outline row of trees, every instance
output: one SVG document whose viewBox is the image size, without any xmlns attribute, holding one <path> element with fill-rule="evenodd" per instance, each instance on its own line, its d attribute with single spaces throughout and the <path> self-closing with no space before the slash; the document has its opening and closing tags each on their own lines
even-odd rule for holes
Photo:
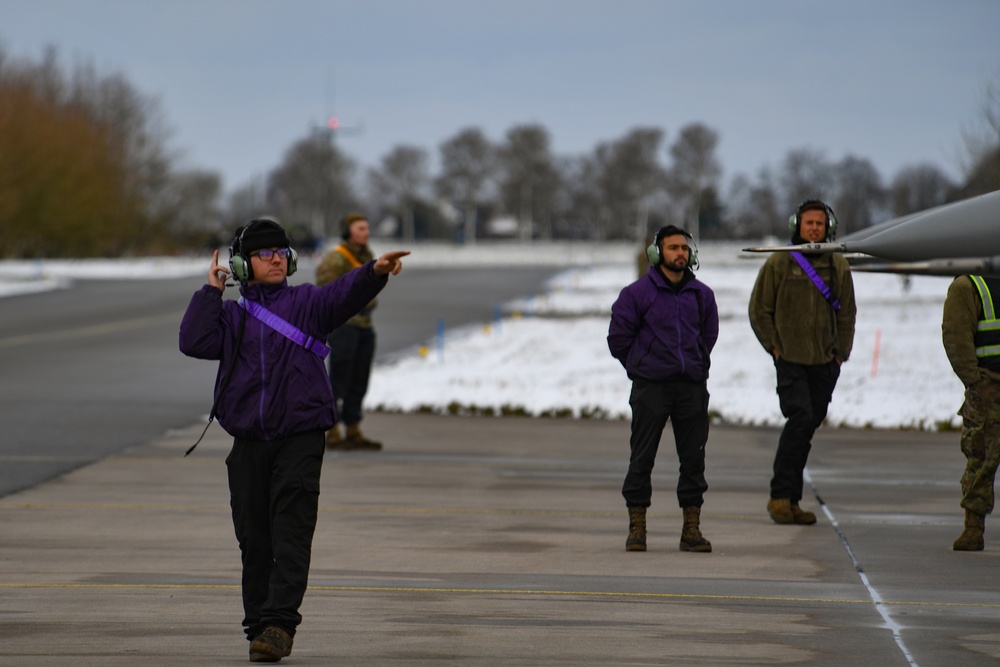
<svg viewBox="0 0 1000 667">
<path fill-rule="evenodd" d="M 59 66 L 53 49 L 37 63 L 12 59 L 0 50 L 0 257 L 79 256 L 113 256 L 178 250 L 203 233 L 206 213 L 216 225 L 220 215 L 210 207 L 220 196 L 220 177 L 211 173 L 175 173 L 166 145 L 166 137 L 156 104 L 133 88 L 121 75 L 101 76 L 90 66 L 81 66 L 68 75 Z"/>
<path fill-rule="evenodd" d="M 702 123 L 684 126 L 669 147 L 660 128 L 635 128 L 617 140 L 600 143 L 589 156 L 554 156 L 548 131 L 538 124 L 516 125 L 495 145 L 476 127 L 465 128 L 439 145 L 439 173 L 430 173 L 431 155 L 422 147 L 399 145 L 382 158 L 380 165 L 360 175 L 356 163 L 337 147 L 331 132 L 317 132 L 297 142 L 265 182 L 247 186 L 236 193 L 230 211 L 269 210 L 320 237 L 335 234 L 339 212 L 362 207 L 376 220 L 389 220 L 383 232 L 409 239 L 420 237 L 450 238 L 468 243 L 497 232 L 492 223 L 506 219 L 517 238 L 640 239 L 662 224 L 681 224 L 702 238 L 744 238 L 786 234 L 785 221 L 801 200 L 821 195 L 833 205 L 845 231 L 970 196 L 1000 189 L 1000 131 L 970 164 L 968 180 L 956 184 L 935 164 L 925 163 L 903 168 L 887 183 L 869 159 L 850 155 L 838 161 L 829 160 L 822 151 L 806 148 L 789 151 L 777 168 L 765 167 L 752 177 L 738 173 L 722 193 L 722 167 L 716 155 L 719 134 Z M 356 189 L 361 175 L 368 195 Z"/>
<path fill-rule="evenodd" d="M 227 241 L 234 227 L 258 215 L 273 215 L 295 231 L 299 246 L 338 233 L 337 220 L 347 210 L 365 210 L 383 234 L 410 239 L 434 237 L 472 243 L 485 236 L 504 234 L 527 240 L 535 238 L 641 239 L 663 223 L 681 224 L 702 238 L 743 238 L 787 234 L 783 221 L 799 202 L 818 193 L 832 203 L 846 231 L 952 200 L 1000 189 L 1000 81 L 987 89 L 980 126 L 964 135 L 965 179 L 955 184 L 936 165 L 924 163 L 902 169 L 887 183 L 868 159 L 852 155 L 832 162 L 821 151 L 805 148 L 790 151 L 777 167 L 762 167 L 755 176 L 736 175 L 723 192 L 718 132 L 699 122 L 682 127 L 670 144 L 662 128 L 638 127 L 582 156 L 555 156 L 547 128 L 538 124 L 515 125 L 495 144 L 476 126 L 462 129 L 438 146 L 439 170 L 431 173 L 431 154 L 421 146 L 397 145 L 374 167 L 364 169 L 336 144 L 336 130 L 315 131 L 295 142 L 269 174 L 238 188 L 223 202 L 220 177 L 213 172 L 175 170 L 157 103 L 134 90 L 121 76 L 102 76 L 86 65 L 64 74 L 52 50 L 38 63 L 10 59 L 0 50 L 0 257 L 103 256 L 172 252 Z"/>
</svg>

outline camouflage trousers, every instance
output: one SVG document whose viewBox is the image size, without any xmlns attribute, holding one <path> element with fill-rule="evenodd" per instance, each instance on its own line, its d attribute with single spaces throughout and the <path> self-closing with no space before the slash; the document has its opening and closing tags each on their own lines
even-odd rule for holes
<svg viewBox="0 0 1000 667">
<path fill-rule="evenodd" d="M 962 416 L 961 449 L 967 460 L 965 471 L 961 479 L 962 498 L 961 507 L 981 515 L 990 514 L 994 506 L 994 482 L 1000 459 L 1000 383 L 987 380 L 967 388 L 963 405 L 958 414 Z"/>
</svg>

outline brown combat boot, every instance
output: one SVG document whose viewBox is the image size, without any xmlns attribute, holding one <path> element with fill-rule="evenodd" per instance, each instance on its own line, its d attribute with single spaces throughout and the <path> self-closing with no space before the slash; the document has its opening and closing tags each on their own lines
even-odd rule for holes
<svg viewBox="0 0 1000 667">
<path fill-rule="evenodd" d="M 325 439 L 327 449 L 332 450 L 346 450 L 350 448 L 349 443 L 345 440 L 341 434 L 338 426 L 334 425 L 326 434 Z"/>
<path fill-rule="evenodd" d="M 278 627 L 270 626 L 251 642 L 249 658 L 251 662 L 277 662 L 291 653 L 293 638 L 284 630 Z"/>
<path fill-rule="evenodd" d="M 802 525 L 814 525 L 817 521 L 817 517 L 813 512 L 805 511 L 800 508 L 797 502 L 791 502 L 790 507 L 793 517 L 794 523 Z"/>
<path fill-rule="evenodd" d="M 965 509 L 965 528 L 963 532 L 953 544 L 953 550 L 962 551 L 980 551 L 984 549 L 985 516 Z"/>
<path fill-rule="evenodd" d="M 383 446 L 381 442 L 371 440 L 365 437 L 361 432 L 360 427 L 360 423 L 346 425 L 346 433 L 345 440 L 348 444 L 350 450 L 356 450 L 377 451 L 382 450 Z"/>
<path fill-rule="evenodd" d="M 679 547 L 680 551 L 701 552 L 711 552 L 712 548 L 710 542 L 704 538 L 700 530 L 700 507 L 688 507 L 683 509 L 683 527 Z"/>
<path fill-rule="evenodd" d="M 768 502 L 767 507 L 768 512 L 773 521 L 780 524 L 791 524 L 795 523 L 795 518 L 791 508 L 790 500 L 786 498 L 782 499 L 771 498 Z"/>
<path fill-rule="evenodd" d="M 646 551 L 646 508 L 637 506 L 628 506 L 629 520 L 629 534 L 626 541 L 626 551 Z"/>
</svg>

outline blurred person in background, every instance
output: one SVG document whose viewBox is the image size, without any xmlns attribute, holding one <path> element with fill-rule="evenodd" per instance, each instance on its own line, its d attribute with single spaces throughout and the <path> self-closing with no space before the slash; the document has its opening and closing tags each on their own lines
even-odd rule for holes
<svg viewBox="0 0 1000 667">
<path fill-rule="evenodd" d="M 382 449 L 382 443 L 368 438 L 362 433 L 363 403 L 368 387 L 375 353 L 376 335 L 372 319 L 372 313 L 378 302 L 373 298 L 360 312 L 330 334 L 327 341 L 331 351 L 328 363 L 329 379 L 335 399 L 339 421 L 326 434 L 326 447 L 333 450 L 360 450 L 377 451 Z M 370 229 L 367 217 L 359 213 L 348 213 L 341 220 L 341 243 L 325 255 L 316 269 L 316 284 L 322 286 L 334 282 L 374 257 L 369 247 Z M 340 431 L 339 422 L 344 423 L 344 433 Z"/>
</svg>

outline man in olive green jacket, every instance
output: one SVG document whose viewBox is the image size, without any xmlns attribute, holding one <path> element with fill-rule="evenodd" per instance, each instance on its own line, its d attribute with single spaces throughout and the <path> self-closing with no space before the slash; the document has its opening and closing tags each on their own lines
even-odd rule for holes
<svg viewBox="0 0 1000 667">
<path fill-rule="evenodd" d="M 953 545 L 954 550 L 975 551 L 984 550 L 985 515 L 991 514 L 994 504 L 994 482 L 1000 458 L 1000 325 L 994 307 L 994 300 L 1000 297 L 1000 279 L 971 276 L 958 276 L 949 287 L 943 310 L 942 337 L 944 348 L 954 371 L 965 386 L 965 399 L 958 414 L 962 416 L 961 449 L 967 460 L 966 468 L 961 480 L 962 499 L 960 504 L 965 510 L 965 529 Z"/>
<path fill-rule="evenodd" d="M 750 322 L 756 336 L 775 364 L 779 404 L 786 423 L 780 436 L 773 466 L 768 513 L 779 524 L 815 524 L 816 515 L 799 507 L 803 491 L 803 472 L 806 465 L 814 432 L 823 423 L 840 371 L 840 365 L 848 359 L 853 345 L 856 311 L 853 284 L 848 263 L 839 253 L 799 254 L 776 252 L 763 264 L 753 289 L 749 306 Z M 789 220 L 793 244 L 823 242 L 832 238 L 836 228 L 836 220 L 831 209 L 820 200 L 806 200 Z M 827 296 L 820 290 L 827 287 Z"/>
<path fill-rule="evenodd" d="M 331 352 L 329 358 L 329 375 L 334 396 L 338 421 L 345 423 L 345 431 L 342 437 L 337 423 L 326 434 L 326 447 L 336 450 L 381 450 L 382 444 L 364 436 L 360 429 L 363 400 L 367 390 L 375 352 L 376 338 L 371 315 L 377 304 L 373 299 L 365 308 L 329 335 L 328 342 Z M 373 254 L 368 245 L 370 234 L 369 224 L 365 216 L 357 213 L 349 213 L 341 221 L 341 237 L 343 242 L 324 256 L 316 270 L 316 285 L 322 286 L 338 279 L 372 259 Z"/>
</svg>

